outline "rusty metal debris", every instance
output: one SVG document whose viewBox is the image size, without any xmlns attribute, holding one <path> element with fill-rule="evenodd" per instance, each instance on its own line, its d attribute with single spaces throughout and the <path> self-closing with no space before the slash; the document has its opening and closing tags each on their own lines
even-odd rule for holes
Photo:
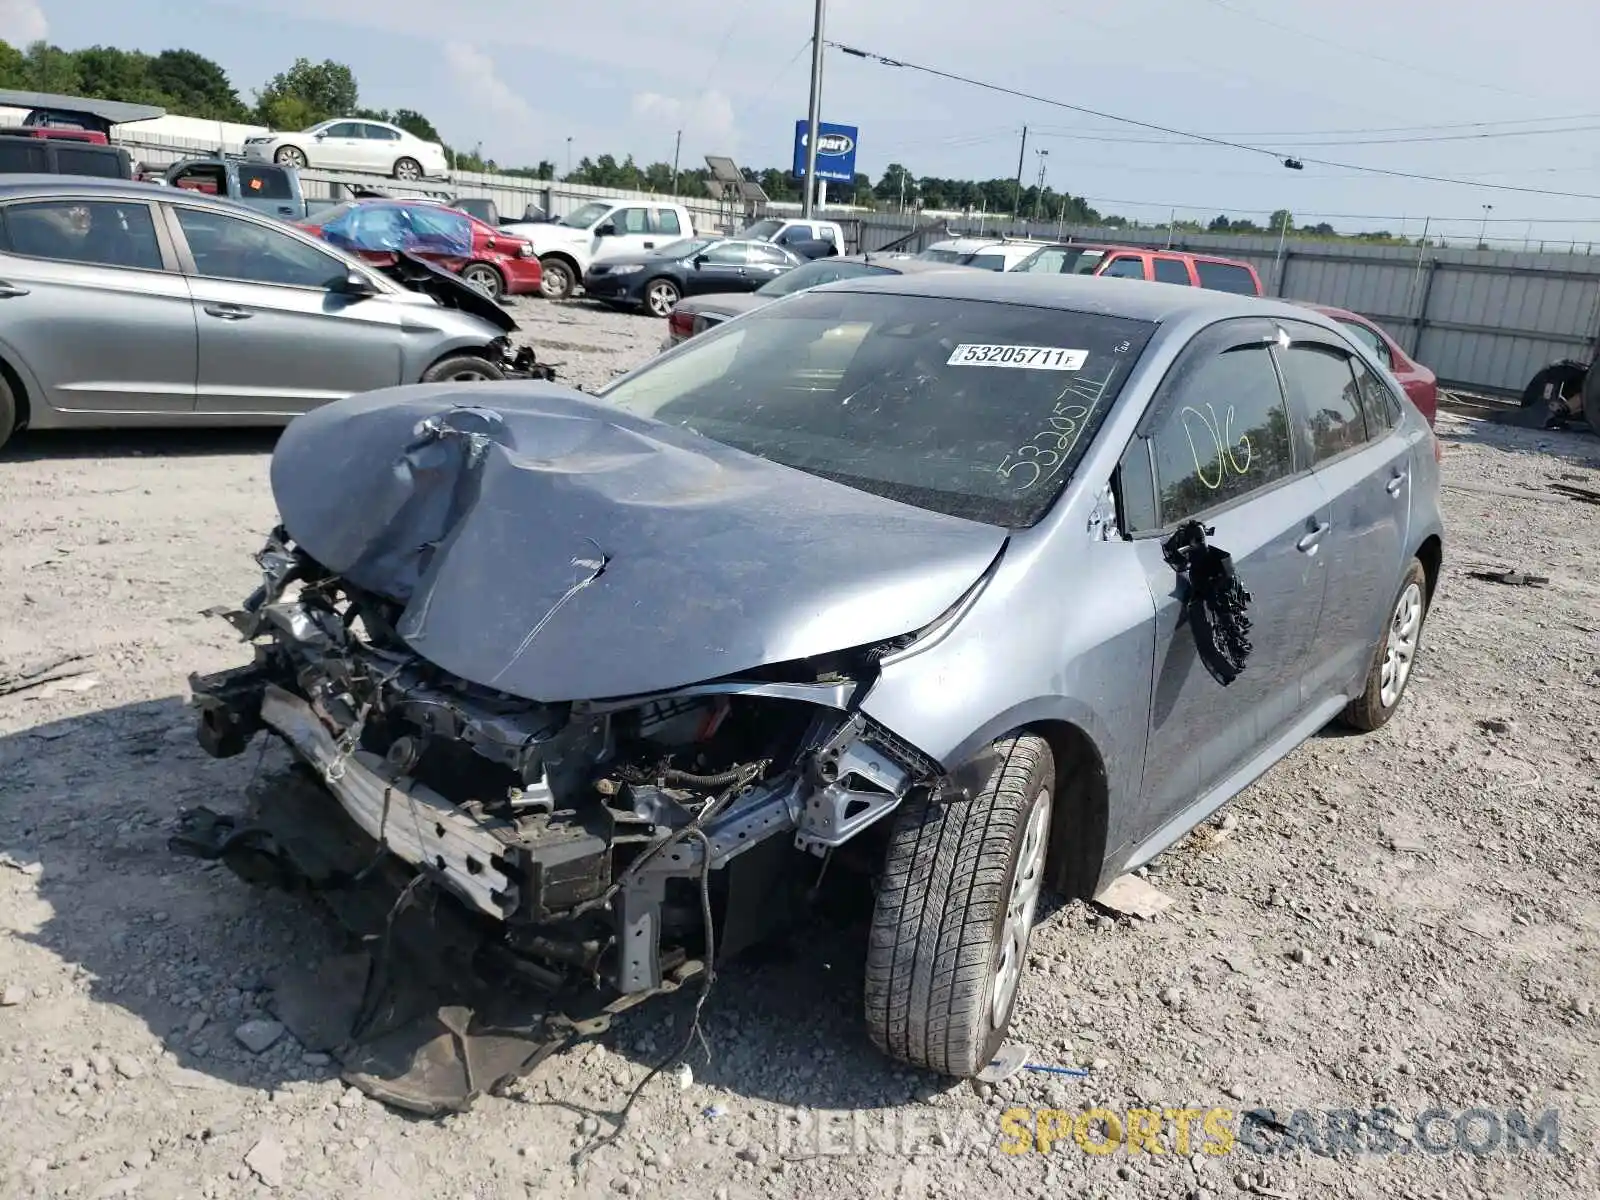
<svg viewBox="0 0 1600 1200">
<path fill-rule="evenodd" d="M 1470 577 L 1482 581 L 1514 586 L 1523 586 L 1542 587 L 1550 582 L 1548 576 L 1525 574 L 1515 569 L 1505 569 L 1498 571 L 1476 571 L 1468 572 Z"/>
</svg>

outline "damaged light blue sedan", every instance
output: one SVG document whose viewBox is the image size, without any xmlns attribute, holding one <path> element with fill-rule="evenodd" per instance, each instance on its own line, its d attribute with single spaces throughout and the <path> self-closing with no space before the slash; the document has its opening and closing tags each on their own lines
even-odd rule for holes
<svg viewBox="0 0 1600 1200">
<path fill-rule="evenodd" d="M 590 395 L 549 384 L 405 386 L 341 400 L 294 420 L 280 440 L 270 473 L 281 521 L 258 556 L 263 584 L 230 619 L 256 646 L 252 664 L 192 681 L 206 749 L 231 756 L 263 729 L 289 745 L 353 836 L 439 886 L 528 978 L 637 1000 L 746 945 L 844 872 L 875 879 L 864 993 L 870 1035 L 887 1053 L 941 1073 L 971 1077 L 993 1059 L 1011 1019 L 1041 890 L 1088 896 L 1156 856 L 1332 719 L 1372 731 L 1401 705 L 1443 559 L 1437 442 L 1394 378 L 1346 331 L 1302 307 L 1146 282 L 955 272 L 848 280 L 790 296 L 705 333 Z"/>
</svg>

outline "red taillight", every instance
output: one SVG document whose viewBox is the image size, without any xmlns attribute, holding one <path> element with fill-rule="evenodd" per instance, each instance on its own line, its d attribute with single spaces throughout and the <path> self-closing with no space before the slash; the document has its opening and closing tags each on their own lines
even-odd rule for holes
<svg viewBox="0 0 1600 1200">
<path fill-rule="evenodd" d="M 694 319 L 692 314 L 675 310 L 669 315 L 669 332 L 673 335 L 685 338 L 692 336 L 694 331 Z"/>
</svg>

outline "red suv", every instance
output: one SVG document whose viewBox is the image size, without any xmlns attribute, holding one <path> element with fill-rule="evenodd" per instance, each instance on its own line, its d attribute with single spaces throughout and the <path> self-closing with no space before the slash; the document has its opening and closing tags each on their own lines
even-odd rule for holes
<svg viewBox="0 0 1600 1200">
<path fill-rule="evenodd" d="M 1261 282 L 1255 269 L 1247 262 L 1215 256 L 1128 246 L 1067 243 L 1046 245 L 1011 269 L 1015 272 L 1123 277 L 1193 286 L 1243 295 L 1264 295 Z"/>
<path fill-rule="evenodd" d="M 396 251 L 405 251 L 460 275 L 463 280 L 497 301 L 504 295 L 539 293 L 543 272 L 530 242 L 484 223 L 466 213 L 430 202 L 374 199 L 348 202 L 325 209 L 298 223 L 300 227 L 347 252 L 377 263 L 390 260 Z"/>
</svg>

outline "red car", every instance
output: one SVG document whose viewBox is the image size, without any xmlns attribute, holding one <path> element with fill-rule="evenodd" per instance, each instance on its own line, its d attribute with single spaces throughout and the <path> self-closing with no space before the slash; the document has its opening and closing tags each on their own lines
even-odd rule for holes
<svg viewBox="0 0 1600 1200">
<path fill-rule="evenodd" d="M 1431 370 L 1411 359 L 1386 331 L 1363 316 L 1345 309 L 1302 301 L 1294 302 L 1318 312 L 1342 324 L 1355 337 L 1362 341 L 1393 374 L 1417 409 L 1425 416 L 1430 426 L 1434 426 L 1437 409 L 1437 378 Z"/>
<path fill-rule="evenodd" d="M 378 264 L 390 260 L 397 251 L 404 251 L 460 275 L 464 281 L 497 300 L 504 296 L 540 292 L 543 271 L 530 242 L 491 226 L 462 211 L 423 201 L 371 199 L 348 202 L 323 210 L 298 223 L 300 227 L 347 252 Z"/>
</svg>

